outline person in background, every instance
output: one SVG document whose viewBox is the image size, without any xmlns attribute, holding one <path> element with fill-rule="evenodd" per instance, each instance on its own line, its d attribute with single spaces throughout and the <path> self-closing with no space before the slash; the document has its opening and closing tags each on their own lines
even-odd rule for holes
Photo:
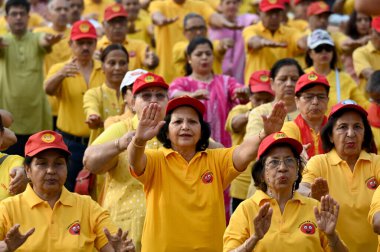
<svg viewBox="0 0 380 252">
<path fill-rule="evenodd" d="M 209 28 L 209 38 L 212 40 L 218 40 L 229 39 L 233 41 L 232 47 L 228 47 L 224 55 L 222 65 L 222 73 L 233 77 L 240 83 L 244 83 L 245 54 L 244 49 L 244 42 L 241 30 L 233 30 L 224 28 L 222 29 L 217 29 Z M 259 21 L 259 17 L 255 14 L 247 14 L 238 15 L 238 11 L 241 1 L 237 0 L 222 0 L 220 3 L 220 7 L 222 15 L 228 20 L 235 23 L 243 28 L 251 25 Z"/>
<path fill-rule="evenodd" d="M 47 22 L 51 21 L 51 17 L 48 8 L 48 0 L 28 0 L 31 6 L 31 13 L 35 13 L 42 17 L 46 22 Z"/>
<path fill-rule="evenodd" d="M 250 102 L 243 105 L 235 105 L 228 114 L 225 126 L 226 131 L 230 133 L 232 140 L 232 145 L 235 146 L 241 144 L 245 135 L 246 125 L 248 121 L 249 112 L 254 108 L 266 103 L 272 102 L 274 98 L 274 93 L 270 85 L 270 78 L 269 76 L 270 72 L 265 70 L 257 71 L 252 74 L 249 81 L 250 97 Z M 250 182 L 251 175 L 251 170 L 249 166 L 244 172 L 237 177 L 231 182 L 230 193 L 232 200 L 232 211 L 234 211 L 239 204 L 244 200 L 245 200 Z"/>
<path fill-rule="evenodd" d="M 377 245 L 377 238 L 370 225 L 367 221 L 371 200 L 380 180 L 380 156 L 376 155 L 376 150 L 370 125 L 367 118 L 368 114 L 363 108 L 351 100 L 344 100 L 333 107 L 328 117 L 328 120 L 321 132 L 323 148 L 326 154 L 313 156 L 307 163 L 303 175 L 299 190 L 301 194 L 320 200 L 322 196 L 329 195 L 333 197 L 340 205 L 340 217 L 336 227 L 338 232 L 350 251 L 357 252 L 362 251 L 364 247 L 369 251 L 376 251 Z"/>
<path fill-rule="evenodd" d="M 69 5 L 69 22 L 71 25 L 80 20 L 81 20 L 82 14 L 84 10 L 84 4 L 83 0 L 70 0 Z"/>
<path fill-rule="evenodd" d="M 45 79 L 44 85 L 45 91 L 48 95 L 54 95 L 59 102 L 59 106 L 57 122 L 57 131 L 62 135 L 71 153 L 67 180 L 65 186 L 70 191 L 74 190 L 76 177 L 83 166 L 82 161 L 84 152 L 89 142 L 90 130 L 85 122 L 87 118 L 83 110 L 83 96 L 88 89 L 97 87 L 104 83 L 105 77 L 100 62 L 93 59 L 93 55 L 96 48 L 97 36 L 95 28 L 89 21 L 79 21 L 73 24 L 71 31 L 69 44 L 73 57 L 68 61 L 56 64 L 50 68 L 49 72 Z"/>
<path fill-rule="evenodd" d="M 307 21 L 307 8 L 311 2 L 311 0 L 294 0 L 290 5 L 292 8 L 292 13 L 294 14 L 294 18 L 293 19 L 289 19 L 286 23 L 286 25 L 297 29 L 297 30 L 301 32 L 305 32 L 308 28 L 309 25 Z"/>
<path fill-rule="evenodd" d="M 371 103 L 370 104 L 367 110 L 368 114 L 368 120 L 371 126 L 372 131 L 377 150 L 380 150 L 380 84 L 380 70 L 375 70 L 371 75 L 367 83 L 366 90 L 366 92 L 370 98 Z"/>
<path fill-rule="evenodd" d="M 84 5 L 83 18 L 88 20 L 89 19 L 93 19 L 99 22 L 100 23 L 102 22 L 104 17 L 103 15 L 106 8 L 111 5 L 115 3 L 115 1 L 113 0 L 84 0 Z"/>
</svg>

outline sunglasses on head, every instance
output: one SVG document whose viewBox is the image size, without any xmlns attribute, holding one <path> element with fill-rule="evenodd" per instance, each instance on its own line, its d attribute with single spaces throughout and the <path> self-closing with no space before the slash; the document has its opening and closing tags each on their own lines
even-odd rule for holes
<svg viewBox="0 0 380 252">
<path fill-rule="evenodd" d="M 318 46 L 314 49 L 313 50 L 317 53 L 321 53 L 323 50 L 327 52 L 331 52 L 333 51 L 333 47 L 330 45 L 322 45 Z"/>
</svg>

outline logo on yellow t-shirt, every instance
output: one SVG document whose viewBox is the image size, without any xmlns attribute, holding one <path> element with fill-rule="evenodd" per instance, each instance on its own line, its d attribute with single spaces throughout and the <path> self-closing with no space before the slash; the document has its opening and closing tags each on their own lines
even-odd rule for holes
<svg viewBox="0 0 380 252">
<path fill-rule="evenodd" d="M 366 184 L 369 189 L 374 190 L 378 187 L 377 181 L 376 181 L 375 177 L 369 177 L 371 178 L 367 179 Z"/>
<path fill-rule="evenodd" d="M 202 182 L 206 184 L 214 182 L 213 181 L 213 173 L 211 171 L 207 171 L 200 177 L 202 178 Z"/>
<path fill-rule="evenodd" d="M 311 235 L 315 233 L 316 229 L 316 225 L 310 221 L 306 221 L 302 223 L 301 224 L 299 227 L 301 232 L 303 232 L 303 233 Z"/>
<path fill-rule="evenodd" d="M 43 134 L 41 138 L 42 141 L 46 143 L 50 143 L 54 142 L 55 138 L 55 136 L 49 133 L 45 133 L 47 134 Z"/>
<path fill-rule="evenodd" d="M 68 229 L 69 229 L 69 233 L 73 235 L 79 235 L 80 233 L 80 225 L 79 221 L 76 221 L 70 225 Z"/>
</svg>

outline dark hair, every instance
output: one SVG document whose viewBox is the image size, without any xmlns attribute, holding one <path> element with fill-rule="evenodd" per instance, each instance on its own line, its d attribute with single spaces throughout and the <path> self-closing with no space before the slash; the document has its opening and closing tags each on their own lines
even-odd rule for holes
<svg viewBox="0 0 380 252">
<path fill-rule="evenodd" d="M 188 21 L 189 20 L 193 18 L 197 18 L 201 19 L 206 23 L 205 19 L 200 15 L 196 13 L 190 13 L 188 14 L 184 17 L 183 24 L 184 29 L 187 29 L 185 28 Z"/>
<path fill-rule="evenodd" d="M 335 145 L 330 141 L 330 136 L 332 136 L 332 133 L 333 127 L 337 120 L 345 113 L 351 111 L 355 111 L 355 110 L 348 108 L 343 108 L 331 116 L 330 116 L 327 122 L 321 130 L 321 137 L 323 150 L 327 153 L 333 149 Z M 362 146 L 361 148 L 365 150 L 366 152 L 371 153 L 371 152 L 376 153 L 376 147 L 374 142 L 373 137 L 372 131 L 369 123 L 367 117 L 362 114 L 358 112 L 357 112 L 360 116 L 362 119 L 364 126 L 364 137 L 363 141 Z"/>
<path fill-rule="evenodd" d="M 315 87 L 316 86 L 323 86 L 325 89 L 327 93 L 327 97 L 329 94 L 329 92 L 330 88 L 323 84 L 315 83 L 308 85 L 305 87 L 304 87 L 296 93 L 295 94 L 296 98 L 297 96 L 299 99 L 302 94 L 303 93 L 308 90 Z"/>
<path fill-rule="evenodd" d="M 330 67 L 331 69 L 335 69 L 337 65 L 337 59 L 338 59 L 336 50 L 335 46 L 332 46 L 333 50 L 333 55 L 332 59 L 330 63 Z M 305 56 L 305 60 L 307 67 L 309 67 L 313 66 L 313 61 L 309 55 L 309 54 L 312 49 L 308 49 Z"/>
<path fill-rule="evenodd" d="M 9 0 L 8 2 L 7 0 L 5 7 L 6 15 L 8 15 L 11 8 L 12 7 L 24 7 L 28 14 L 30 10 L 30 3 L 26 0 Z"/>
<path fill-rule="evenodd" d="M 211 135 L 211 131 L 210 126 L 208 122 L 204 121 L 202 116 L 196 109 L 195 111 L 197 112 L 199 120 L 201 127 L 201 136 L 199 141 L 197 142 L 196 147 L 196 151 L 201 151 L 206 150 L 209 144 L 209 139 Z M 167 136 L 171 119 L 172 114 L 174 110 L 172 110 L 166 115 L 164 119 L 165 123 L 158 133 L 157 138 L 163 145 L 166 148 L 171 148 L 171 142 L 168 138 Z"/>
<path fill-rule="evenodd" d="M 353 11 L 350 16 L 348 21 L 347 24 L 345 32 L 347 36 L 351 37 L 353 39 L 359 39 L 361 36 L 358 31 L 356 25 L 357 17 L 358 13 L 357 11 Z M 372 17 L 370 16 L 368 16 L 370 20 L 370 22 L 372 21 Z"/>
<path fill-rule="evenodd" d="M 191 53 L 196 49 L 198 45 L 204 44 L 208 44 L 213 52 L 213 47 L 212 42 L 208 39 L 204 37 L 194 37 L 196 38 L 192 39 L 187 47 L 186 52 L 187 57 L 190 57 Z M 185 68 L 186 76 L 188 76 L 192 73 L 192 69 L 190 64 L 189 64 L 187 60 L 186 63 Z"/>
<path fill-rule="evenodd" d="M 380 70 L 375 70 L 371 75 L 367 83 L 366 90 L 368 92 L 373 92 L 380 93 Z"/>
<path fill-rule="evenodd" d="M 109 44 L 105 49 L 101 51 L 100 59 L 102 63 L 104 63 L 109 53 L 115 50 L 120 50 L 124 52 L 127 57 L 127 62 L 129 62 L 129 56 L 128 52 L 124 46 L 120 44 Z"/>
<path fill-rule="evenodd" d="M 268 157 L 268 152 L 272 149 L 276 147 L 287 147 L 291 149 L 295 158 L 297 159 L 298 163 L 298 177 L 296 181 L 295 182 L 295 190 L 297 190 L 298 189 L 302 179 L 302 174 L 305 166 L 305 162 L 303 160 L 294 148 L 292 148 L 289 144 L 281 143 L 280 144 L 276 144 L 272 146 L 261 155 L 260 159 L 256 161 L 253 165 L 252 170 L 252 179 L 253 177 L 255 187 L 265 192 L 267 191 L 267 185 L 264 180 L 263 177 L 265 162 Z"/>
<path fill-rule="evenodd" d="M 304 72 L 301 67 L 297 61 L 291 58 L 283 58 L 274 63 L 270 71 L 270 78 L 275 79 L 275 78 L 282 67 L 287 66 L 296 66 L 297 69 L 299 73 L 299 77 L 300 76 L 304 74 Z"/>
</svg>

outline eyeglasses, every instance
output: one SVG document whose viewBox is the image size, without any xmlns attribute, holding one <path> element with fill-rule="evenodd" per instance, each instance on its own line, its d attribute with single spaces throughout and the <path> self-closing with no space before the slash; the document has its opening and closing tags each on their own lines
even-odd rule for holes
<svg viewBox="0 0 380 252">
<path fill-rule="evenodd" d="M 277 169 L 281 166 L 282 162 L 288 168 L 295 168 L 297 165 L 298 161 L 296 158 L 292 157 L 287 157 L 289 158 L 281 159 L 272 159 L 268 160 L 265 162 L 265 166 L 270 169 Z"/>
<path fill-rule="evenodd" d="M 154 96 L 157 101 L 162 101 L 167 98 L 167 95 L 164 93 L 156 93 L 144 92 L 137 95 L 139 96 L 145 101 L 149 101 L 149 102 L 153 100 L 153 98 Z"/>
<path fill-rule="evenodd" d="M 317 98 L 318 101 L 326 101 L 328 98 L 328 96 L 324 94 L 315 94 L 307 93 L 309 94 L 304 94 L 300 96 L 304 99 L 304 100 L 309 102 L 314 100 L 314 98 Z"/>
<path fill-rule="evenodd" d="M 327 52 L 331 52 L 333 51 L 333 47 L 329 45 L 321 45 L 313 49 L 316 53 L 321 53 L 323 50 Z"/>
<path fill-rule="evenodd" d="M 200 31 L 204 31 L 206 30 L 206 26 L 202 26 L 204 25 L 200 26 L 196 26 L 187 28 L 185 28 L 185 31 L 192 32 Z"/>
</svg>

